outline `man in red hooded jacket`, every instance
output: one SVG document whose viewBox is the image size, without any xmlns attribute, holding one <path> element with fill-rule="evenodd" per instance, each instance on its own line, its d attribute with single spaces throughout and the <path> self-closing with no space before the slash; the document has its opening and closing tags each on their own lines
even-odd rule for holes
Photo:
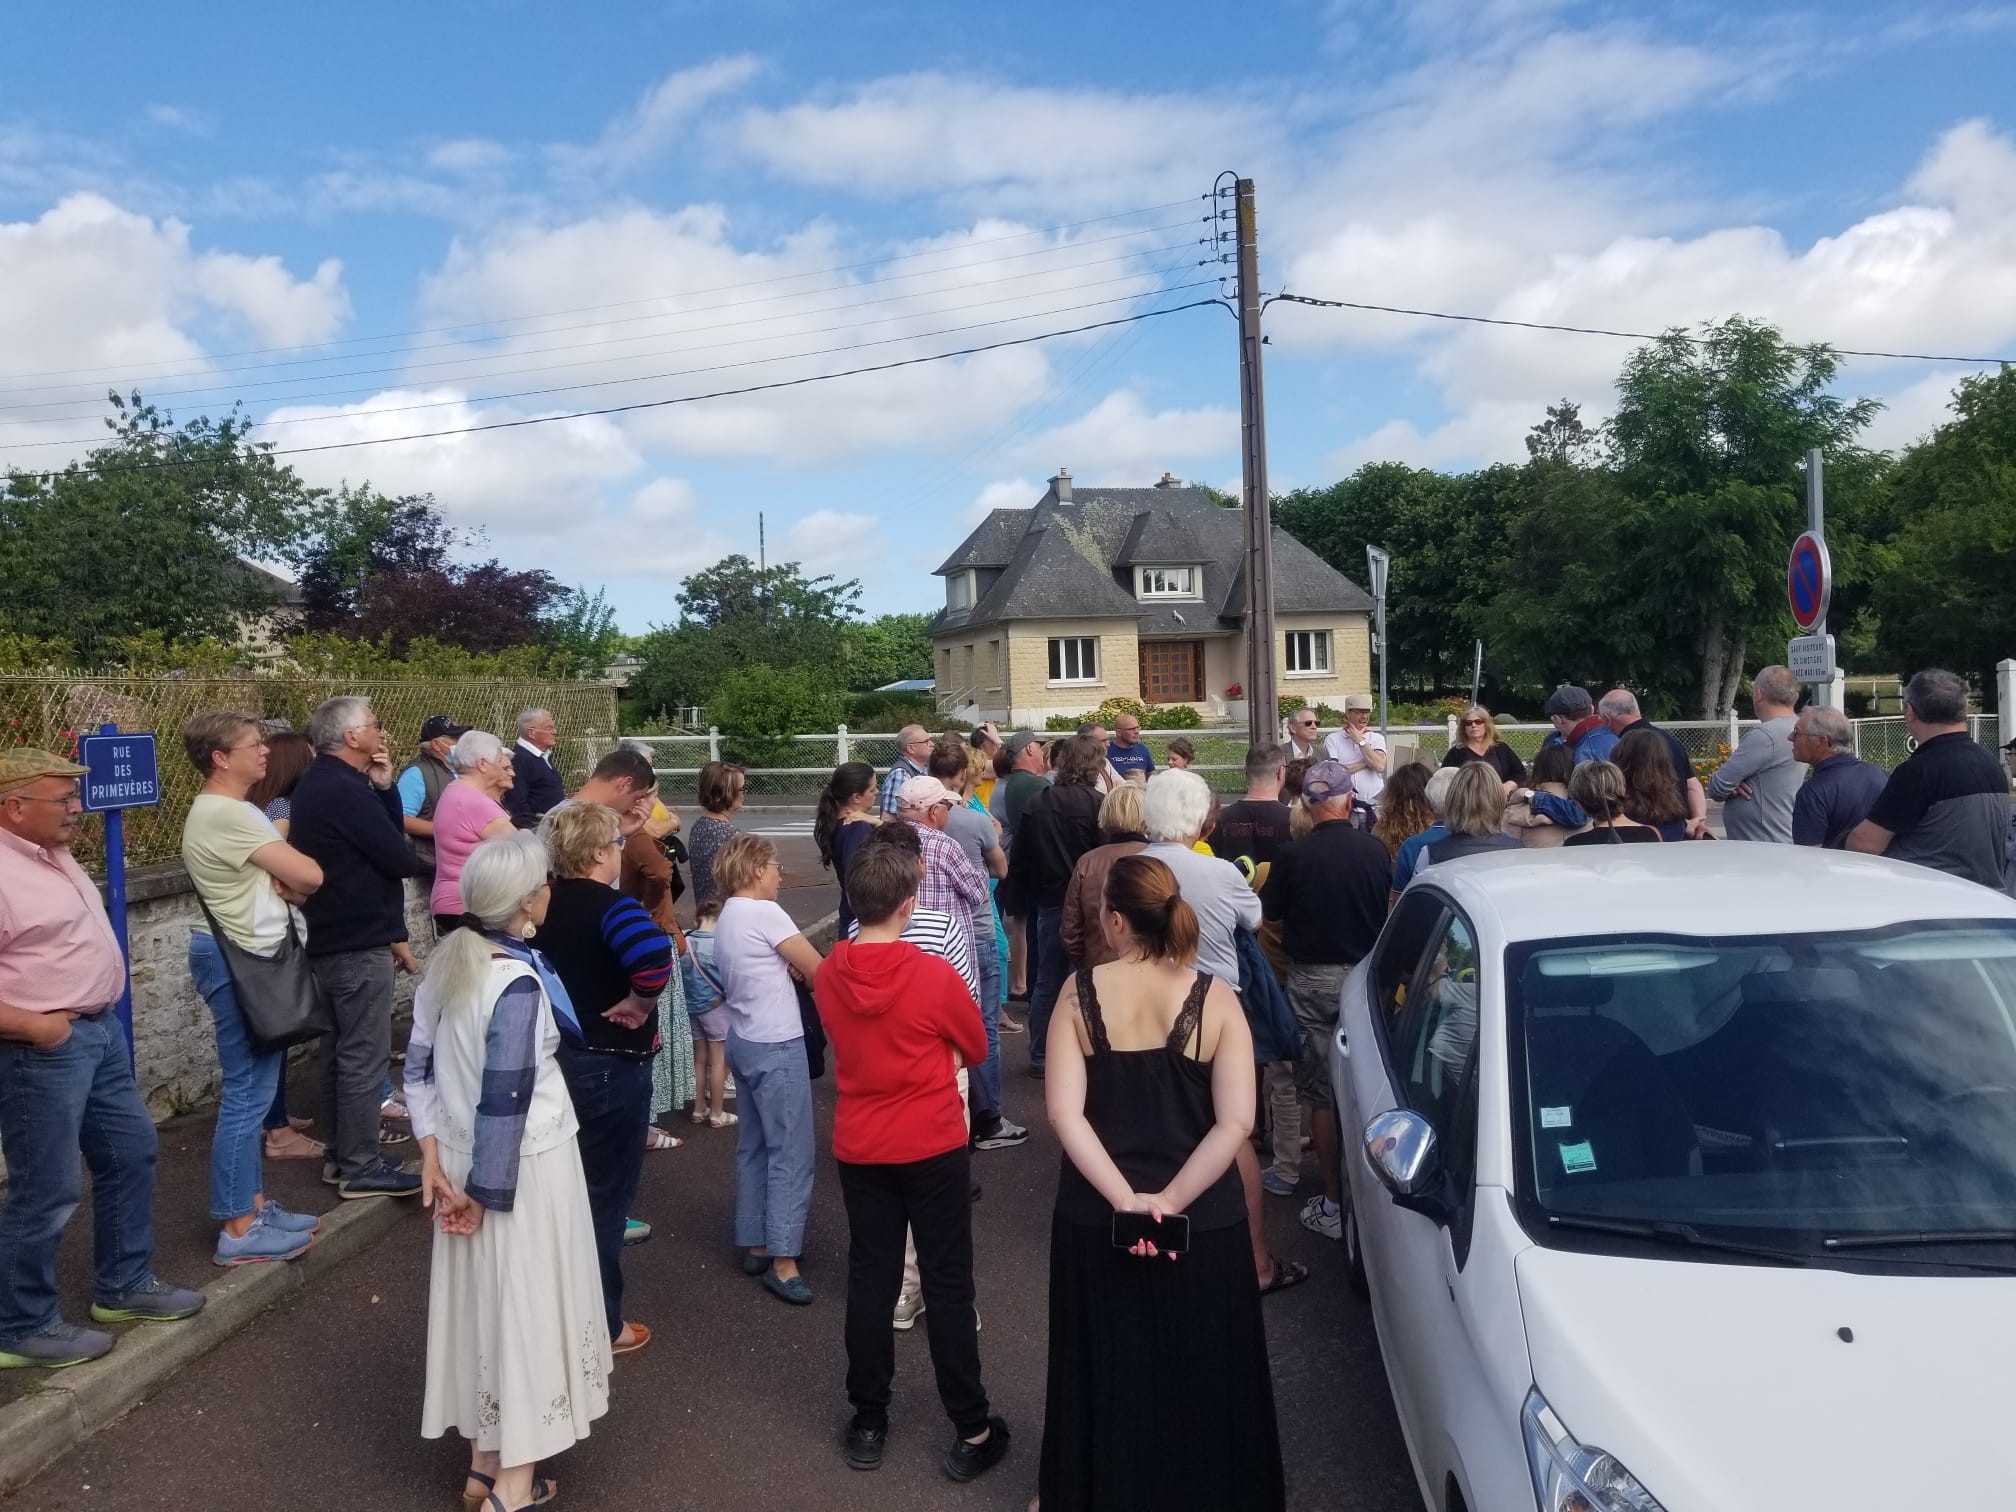
<svg viewBox="0 0 2016 1512">
<path fill-rule="evenodd" d="M 914 1233 L 921 1274 L 927 1334 L 942 1403 L 958 1434 L 942 1465 L 953 1480 L 969 1481 L 1005 1456 L 1010 1438 L 1007 1424 L 989 1412 L 977 1345 L 967 1127 L 955 1080 L 954 1051 L 969 1065 L 985 1060 L 986 1032 L 970 989 L 951 965 L 899 939 L 914 909 L 920 875 L 914 859 L 891 846 L 863 846 L 848 871 L 845 890 L 860 920 L 857 938 L 839 942 L 815 975 L 814 994 L 834 1057 L 837 1092 L 833 1144 L 851 1233 L 846 1324 L 847 1392 L 855 1414 L 846 1437 L 846 1462 L 860 1471 L 878 1468 L 886 1440 L 896 1352 L 890 1322 L 901 1289 L 906 1227 Z"/>
</svg>

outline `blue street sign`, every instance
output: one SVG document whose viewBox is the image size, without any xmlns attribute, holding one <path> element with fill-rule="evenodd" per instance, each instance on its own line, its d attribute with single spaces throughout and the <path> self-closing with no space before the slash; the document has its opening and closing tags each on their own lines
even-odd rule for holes
<svg viewBox="0 0 2016 1512">
<path fill-rule="evenodd" d="M 122 811 L 127 808 L 158 806 L 160 794 L 155 735 L 144 733 L 119 733 L 115 724 L 101 724 L 99 734 L 80 739 L 78 762 L 89 770 L 79 783 L 85 810 L 105 813 L 107 913 L 127 964 L 127 974 L 117 1006 L 117 1015 L 128 1043 L 129 1067 L 134 1059 L 129 938 Z"/>
<path fill-rule="evenodd" d="M 155 735 L 144 733 L 107 733 L 83 737 L 79 743 L 79 762 L 90 770 L 80 783 L 84 810 L 98 812 L 157 806 L 161 802 Z"/>
<path fill-rule="evenodd" d="M 1823 539 L 1810 530 L 1796 539 L 1788 564 L 1788 601 L 1795 622 L 1801 630 L 1813 630 L 1824 622 L 1831 594 L 1831 563 Z"/>
</svg>

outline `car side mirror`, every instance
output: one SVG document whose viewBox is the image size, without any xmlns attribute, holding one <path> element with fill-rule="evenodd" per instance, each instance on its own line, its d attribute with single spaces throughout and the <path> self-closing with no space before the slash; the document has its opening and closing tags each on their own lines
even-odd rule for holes
<svg viewBox="0 0 2016 1512">
<path fill-rule="evenodd" d="M 1443 1223 L 1447 1216 L 1442 1196 L 1443 1175 L 1436 1129 L 1425 1117 L 1409 1109 L 1394 1109 L 1375 1116 L 1364 1129 L 1365 1159 L 1397 1205 Z"/>
</svg>

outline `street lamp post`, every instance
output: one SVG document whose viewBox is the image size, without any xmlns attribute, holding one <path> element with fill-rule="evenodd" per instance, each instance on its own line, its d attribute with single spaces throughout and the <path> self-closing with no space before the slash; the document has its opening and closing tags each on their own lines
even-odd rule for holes
<svg viewBox="0 0 2016 1512">
<path fill-rule="evenodd" d="M 1390 554 L 1382 548 L 1367 544 L 1368 571 L 1375 608 L 1374 638 L 1379 660 L 1379 719 L 1382 736 L 1388 733 L 1388 668 L 1386 604 Z"/>
</svg>

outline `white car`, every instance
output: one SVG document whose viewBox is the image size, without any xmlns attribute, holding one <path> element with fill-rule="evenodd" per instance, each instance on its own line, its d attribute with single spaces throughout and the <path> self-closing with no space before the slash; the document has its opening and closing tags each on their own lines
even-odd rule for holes
<svg viewBox="0 0 2016 1512">
<path fill-rule="evenodd" d="M 1442 1512 L 1893 1512 L 1900 1507 L 2016 1507 L 2016 902 L 1992 890 L 1899 862 L 1789 846 L 1703 843 L 1563 849 L 1475 857 L 1427 869 L 1402 897 L 1373 954 L 1346 978 L 1332 1072 L 1343 1136 L 1346 1258 L 1363 1268 L 1396 1408 L 1425 1504 Z"/>
</svg>

